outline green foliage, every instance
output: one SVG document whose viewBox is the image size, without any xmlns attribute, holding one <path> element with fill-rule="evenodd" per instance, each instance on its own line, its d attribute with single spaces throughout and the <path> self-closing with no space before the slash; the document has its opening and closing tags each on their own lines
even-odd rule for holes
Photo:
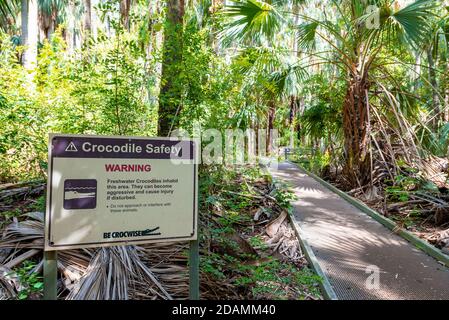
<svg viewBox="0 0 449 320">
<path fill-rule="evenodd" d="M 23 300 L 28 299 L 31 295 L 40 294 L 43 292 L 43 280 L 41 276 L 37 273 L 32 271 L 36 267 L 36 263 L 32 261 L 27 260 L 22 263 L 22 265 L 20 268 L 16 268 L 15 271 L 21 284 L 24 288 L 18 294 L 18 299 Z"/>
<path fill-rule="evenodd" d="M 207 255 L 201 257 L 200 262 L 200 268 L 202 271 L 215 277 L 218 279 L 226 279 L 226 274 L 225 276 L 224 270 L 228 262 L 224 259 L 227 257 L 225 257 L 220 254 L 211 252 Z"/>
<path fill-rule="evenodd" d="M 125 33 L 122 29 L 118 29 L 119 33 L 115 39 L 110 40 L 104 36 L 99 37 L 97 41 L 92 41 L 84 47 L 82 59 L 75 61 L 74 72 L 70 76 L 70 80 L 77 85 L 73 92 L 80 109 L 83 113 L 80 118 L 84 120 L 79 130 L 86 130 L 101 133 L 134 135 L 155 133 L 155 106 L 148 101 L 148 91 L 154 83 L 155 77 L 149 69 L 155 62 L 146 58 L 139 47 L 136 39 Z"/>
<path fill-rule="evenodd" d="M 312 106 L 305 110 L 303 114 L 300 119 L 300 121 L 303 125 L 303 129 L 305 133 L 314 139 L 318 139 L 327 137 L 328 133 L 337 133 L 335 131 L 341 127 L 341 119 L 335 115 L 339 114 L 338 113 L 338 108 L 334 108 L 336 106 L 322 103 Z"/>
<path fill-rule="evenodd" d="M 250 296 L 256 299 L 261 297 L 279 299 L 291 298 L 292 292 L 308 292 L 317 297 L 321 295 L 317 284 L 322 280 L 307 268 L 299 268 L 290 263 L 284 263 L 272 257 L 262 257 L 271 253 L 270 248 L 260 235 L 254 234 L 250 237 L 245 237 L 247 242 L 261 255 L 257 257 L 247 254 L 238 254 L 242 251 L 240 245 L 234 240 L 233 235 L 255 232 L 250 227 L 253 215 L 245 213 L 252 212 L 251 208 L 255 209 L 254 202 L 259 203 L 250 195 L 259 195 L 250 187 L 262 179 L 268 182 L 269 178 L 264 176 L 263 172 L 256 167 L 240 167 L 229 169 L 221 167 L 203 167 L 200 173 L 200 192 L 202 205 L 200 215 L 214 215 L 214 222 L 201 229 L 200 236 L 202 243 L 213 243 L 211 249 L 203 251 L 200 262 L 202 272 L 207 273 L 209 277 L 221 280 L 230 279 L 234 285 L 242 287 L 242 290 L 249 291 Z M 294 193 L 284 184 L 276 184 L 276 193 L 272 194 L 279 205 L 287 210 L 291 210 L 290 201 L 295 199 Z M 233 183 L 233 181 L 243 181 L 239 184 Z M 212 219 L 203 218 L 204 222 Z M 213 251 L 220 247 L 219 252 Z M 304 298 L 298 295 L 298 299 Z M 217 212 L 219 216 L 212 213 Z M 287 291 L 286 287 L 292 289 Z"/>
<path fill-rule="evenodd" d="M 269 248 L 269 247 L 266 243 L 261 237 L 262 236 L 258 235 L 251 237 L 248 241 L 252 247 L 256 249 L 265 250 Z"/>
<path fill-rule="evenodd" d="M 41 195 L 43 196 L 38 197 L 35 201 L 30 207 L 31 210 L 34 211 L 45 212 L 46 204 L 46 199 L 45 195 Z"/>
<path fill-rule="evenodd" d="M 297 200 L 297 198 L 293 191 L 289 188 L 287 184 L 282 183 L 278 183 L 277 186 L 274 196 L 278 204 L 283 208 L 289 211 L 293 210 L 291 203 L 292 201 Z"/>
<path fill-rule="evenodd" d="M 18 208 L 11 210 L 6 210 L 1 212 L 0 227 L 2 227 L 10 223 L 14 217 L 18 217 L 24 212 Z"/>
<path fill-rule="evenodd" d="M 312 172 L 321 173 L 323 169 L 327 168 L 331 163 L 331 156 L 329 152 L 324 153 L 318 150 L 315 153 L 311 158 L 306 164 L 306 168 Z"/>
<path fill-rule="evenodd" d="M 257 266 L 240 265 L 237 271 L 239 272 L 249 274 L 239 278 L 235 281 L 237 285 L 243 286 L 251 288 L 252 295 L 256 298 L 262 296 L 266 297 L 268 296 L 272 299 L 287 299 L 285 287 L 291 286 L 295 288 L 305 286 L 312 290 L 312 294 L 317 297 L 321 296 L 318 288 L 321 278 L 307 269 L 299 270 L 290 264 L 281 262 L 274 259 L 269 259 L 268 261 L 264 262 Z"/>
<path fill-rule="evenodd" d="M 183 47 L 183 59 L 181 67 L 177 75 L 178 80 L 182 86 L 182 108 L 180 116 L 180 126 L 187 130 L 191 130 L 194 123 L 204 125 L 209 122 L 206 116 L 210 115 L 210 111 L 216 103 L 211 95 L 215 93 L 220 94 L 218 90 L 212 92 L 212 85 L 211 80 L 215 78 L 216 71 L 214 66 L 220 65 L 220 60 L 215 57 L 212 49 L 208 46 L 209 36 L 206 29 L 198 29 L 197 25 L 192 21 L 184 28 Z"/>
<path fill-rule="evenodd" d="M 428 150 L 433 154 L 437 156 L 444 157 L 448 156 L 449 152 L 449 123 L 445 123 L 434 131 L 432 131 L 427 128 L 422 128 L 418 131 L 418 135 L 421 139 L 422 146 L 427 150 Z"/>
<path fill-rule="evenodd" d="M 113 39 L 100 34 L 96 41 L 88 38 L 79 59 L 67 54 L 65 43 L 60 32 L 54 34 L 51 41 L 45 41 L 40 49 L 38 59 L 38 67 L 31 76 L 17 61 L 18 50 L 12 45 L 8 36 L 0 33 L 0 120 L 2 124 L 0 128 L 0 181 L 30 179 L 44 175 L 46 170 L 47 136 L 49 132 L 95 134 L 107 134 L 154 135 L 156 131 L 156 106 L 149 99 L 155 76 L 150 70 L 157 62 L 144 53 L 138 46 L 136 37 L 118 28 Z"/>
<path fill-rule="evenodd" d="M 392 201 L 397 201 L 404 202 L 409 200 L 409 196 L 407 191 L 403 190 L 403 188 L 399 186 L 387 186 L 385 190 L 387 194 Z"/>
<path fill-rule="evenodd" d="M 0 181 L 23 175 L 31 172 L 35 173 L 41 171 L 39 152 L 45 149 L 45 138 L 38 133 L 43 131 L 40 125 L 47 126 L 45 114 L 45 110 L 36 105 L 36 95 L 29 89 L 31 85 L 28 81 L 28 73 L 18 64 L 16 55 L 17 51 L 12 45 L 9 38 L 6 34 L 0 34 L 0 94 L 2 102 L 0 106 L 0 121 L 2 124 L 0 127 Z"/>
<path fill-rule="evenodd" d="M 389 200 L 394 202 L 395 201 L 405 202 L 409 200 L 409 193 L 410 191 L 419 189 L 422 183 L 422 180 L 415 176 L 397 175 L 394 180 L 392 186 L 387 186 L 385 190 Z"/>
</svg>

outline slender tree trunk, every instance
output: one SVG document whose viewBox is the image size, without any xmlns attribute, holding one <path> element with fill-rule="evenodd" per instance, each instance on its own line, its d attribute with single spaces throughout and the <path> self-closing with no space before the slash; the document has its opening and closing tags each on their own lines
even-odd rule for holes
<svg viewBox="0 0 449 320">
<path fill-rule="evenodd" d="M 91 2 L 91 33 L 93 38 L 96 39 L 97 39 L 97 32 L 98 28 L 99 20 L 96 10 L 96 6 L 98 5 L 99 0 L 90 0 Z"/>
<path fill-rule="evenodd" d="M 432 125 L 434 129 L 437 129 L 438 125 L 438 121 L 441 115 L 440 114 L 440 100 L 438 90 L 438 86 L 437 79 L 435 71 L 435 63 L 433 58 L 432 49 L 433 48 L 428 48 L 427 50 L 427 54 L 429 70 L 429 81 L 432 87 L 431 89 L 432 95 L 432 116 L 433 118 Z"/>
<path fill-rule="evenodd" d="M 443 117 L 444 122 L 449 122 L 449 79 L 446 78 L 445 81 L 446 81 L 445 86 L 444 106 L 444 119 Z M 449 57 L 447 57 L 446 64 L 446 75 L 449 75 Z"/>
<path fill-rule="evenodd" d="M 331 133 L 331 132 L 329 129 L 327 138 L 328 142 L 327 140 L 326 152 L 328 151 L 330 154 L 332 158 L 334 151 L 333 145 L 333 141 Z"/>
<path fill-rule="evenodd" d="M 368 103 L 365 93 L 369 86 L 366 73 L 363 75 L 357 75 L 349 80 L 348 86 L 344 102 L 343 111 L 344 146 L 346 164 L 345 162 L 344 173 L 351 185 L 352 186 L 364 185 L 369 181 L 370 175 L 370 163 L 369 158 L 370 134 L 367 129 L 369 128 Z"/>
<path fill-rule="evenodd" d="M 67 46 L 67 50 L 69 53 L 73 53 L 75 49 L 75 47 L 74 24 L 75 26 L 73 15 L 68 15 L 66 24 L 67 24 L 64 31 L 64 36 Z M 75 8 L 71 0 L 68 3 L 68 8 L 69 12 L 73 12 Z"/>
<path fill-rule="evenodd" d="M 22 58 L 22 64 L 26 69 L 31 70 L 35 68 L 37 64 L 37 52 L 38 30 L 38 7 L 37 0 L 21 0 L 21 8 L 22 30 L 21 41 L 25 48 Z"/>
<path fill-rule="evenodd" d="M 300 140 L 300 145 L 302 146 L 306 146 L 305 134 L 304 134 L 303 130 L 299 121 L 298 121 L 296 130 L 297 132 L 298 140 Z M 303 115 L 305 107 L 305 102 L 303 97 L 299 98 L 298 99 L 298 115 L 301 116 Z"/>
<path fill-rule="evenodd" d="M 421 55 L 420 53 L 416 53 L 415 56 L 415 74 L 413 75 L 414 81 L 414 89 L 416 92 L 419 88 L 419 78 L 421 75 Z"/>
<path fill-rule="evenodd" d="M 294 144 L 295 132 L 297 125 L 297 121 L 298 105 L 298 101 L 297 97 L 291 95 L 290 100 L 290 116 L 289 120 L 290 130 L 290 148 L 294 148 Z"/>
<path fill-rule="evenodd" d="M 85 11 L 84 20 L 84 28 L 87 34 L 87 35 L 91 34 L 92 28 L 92 7 L 91 0 L 84 0 Z"/>
<path fill-rule="evenodd" d="M 255 144 L 255 148 L 257 156 L 261 156 L 259 154 L 259 143 L 260 145 L 259 136 L 259 121 L 257 117 L 256 116 L 255 123 L 255 133 L 256 139 Z"/>
<path fill-rule="evenodd" d="M 273 144 L 272 137 L 272 131 L 274 128 L 274 123 L 276 108 L 275 102 L 274 100 L 270 100 L 268 106 L 268 117 L 267 139 L 267 147 L 266 152 L 268 157 L 272 152 L 272 148 Z"/>
<path fill-rule="evenodd" d="M 49 39 L 50 39 L 52 34 L 54 33 L 55 29 L 55 27 L 53 23 L 51 23 L 49 27 L 46 31 L 46 38 Z"/>
<path fill-rule="evenodd" d="M 444 122 L 449 122 L 449 80 L 447 76 L 444 79 L 445 90 L 444 103 Z M 444 32 L 444 36 L 446 41 L 446 62 L 445 60 L 446 75 L 449 75 L 449 22 L 446 22 L 443 28 Z M 449 1 L 447 0 L 444 3 L 446 7 L 449 7 Z"/>
<path fill-rule="evenodd" d="M 167 0 L 167 11 L 164 32 L 163 57 L 161 76 L 161 87 L 159 96 L 158 123 L 158 132 L 159 136 L 167 136 L 172 131 L 178 127 L 179 123 L 179 117 L 182 106 L 182 84 L 179 75 L 182 68 L 183 32 L 184 0 Z"/>
<path fill-rule="evenodd" d="M 122 24 L 126 30 L 130 31 L 130 23 L 129 16 L 131 4 L 131 0 L 120 0 L 120 15 Z"/>
</svg>

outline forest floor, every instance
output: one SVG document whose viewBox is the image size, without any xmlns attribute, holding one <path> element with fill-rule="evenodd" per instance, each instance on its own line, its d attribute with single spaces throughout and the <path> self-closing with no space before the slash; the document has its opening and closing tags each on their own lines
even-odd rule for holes
<svg viewBox="0 0 449 320">
<path fill-rule="evenodd" d="M 287 216 L 287 210 L 291 210 L 290 201 L 292 194 L 286 187 L 273 185 L 270 177 L 256 168 L 244 167 L 226 169 L 213 167 L 200 170 L 200 241 L 201 299 L 303 299 L 310 300 L 323 299 L 318 285 L 321 280 L 309 267 Z M 115 247 L 110 250 L 98 249 L 62 250 L 58 255 L 58 297 L 62 299 L 105 299 L 113 297 L 117 299 L 184 299 L 188 297 L 187 254 L 188 249 L 186 243 Z M 45 210 L 45 180 L 14 184 L 0 184 L 0 299 L 42 299 L 43 282 L 42 277 L 43 218 Z M 111 282 L 122 282 L 124 286 L 110 286 Z M 130 269 L 136 272 L 131 275 Z"/>
<path fill-rule="evenodd" d="M 424 196 L 414 197 L 412 191 L 409 196 L 404 193 L 402 197 L 401 195 L 390 195 L 388 186 L 384 192 L 384 196 L 372 198 L 360 192 L 347 192 L 364 203 L 372 209 L 380 213 L 393 221 L 400 227 L 414 234 L 425 241 L 441 250 L 449 256 L 449 221 L 440 221 L 437 217 L 440 210 L 435 206 L 433 198 L 437 201 L 439 197 L 448 199 L 446 195 L 435 195 L 422 193 Z M 342 187 L 338 179 L 331 179 L 330 182 L 337 187 Z"/>
</svg>

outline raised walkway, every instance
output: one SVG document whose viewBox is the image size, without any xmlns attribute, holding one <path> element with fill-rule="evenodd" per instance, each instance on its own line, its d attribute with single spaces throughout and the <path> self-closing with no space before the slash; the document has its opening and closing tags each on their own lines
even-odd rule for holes
<svg viewBox="0 0 449 320">
<path fill-rule="evenodd" d="M 292 203 L 294 210 L 293 217 L 302 230 L 301 238 L 306 240 L 337 298 L 342 300 L 349 299 L 449 299 L 449 271 L 446 267 L 382 225 L 335 193 L 331 191 L 289 161 L 279 164 L 277 168 L 269 168 L 272 175 L 279 180 L 288 183 L 294 191 L 298 199 Z M 376 281 L 372 271 L 379 269 L 379 285 L 376 289 Z"/>
</svg>

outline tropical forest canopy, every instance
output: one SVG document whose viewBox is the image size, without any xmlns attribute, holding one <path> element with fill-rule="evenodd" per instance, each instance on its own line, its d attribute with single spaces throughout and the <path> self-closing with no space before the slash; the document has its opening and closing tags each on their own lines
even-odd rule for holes
<svg viewBox="0 0 449 320">
<path fill-rule="evenodd" d="M 278 129 L 281 146 L 301 147 L 312 151 L 314 169 L 341 172 L 348 187 L 361 187 L 383 179 L 394 180 L 404 167 L 425 168 L 424 160 L 432 156 L 445 157 L 448 151 L 449 113 L 449 39 L 448 2 L 427 0 L 390 0 L 256 1 L 104 0 L 8 0 L 0 3 L 0 181 L 11 181 L 42 176 L 46 170 L 47 134 L 51 132 L 124 135 L 167 136 L 177 127 L 192 132 L 194 125 L 221 130 L 232 128 L 263 130 Z M 380 168 L 377 176 L 372 173 Z"/>
</svg>

